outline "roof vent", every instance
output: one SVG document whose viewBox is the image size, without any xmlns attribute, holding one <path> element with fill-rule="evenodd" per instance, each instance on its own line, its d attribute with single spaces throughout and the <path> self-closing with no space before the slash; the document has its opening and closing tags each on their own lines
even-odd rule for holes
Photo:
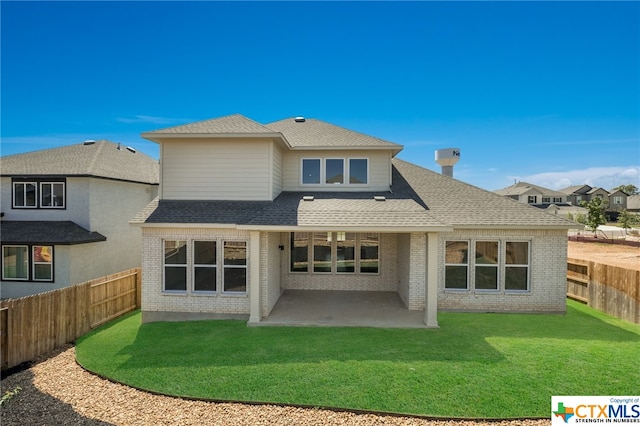
<svg viewBox="0 0 640 426">
<path fill-rule="evenodd" d="M 303 196 L 303 200 L 306 201 L 312 201 L 314 200 L 314 196 L 310 195 L 306 196 Z"/>
<path fill-rule="evenodd" d="M 298 116 L 294 118 L 294 121 L 299 123 L 304 122 L 306 121 L 305 117 L 301 116 Z"/>
<path fill-rule="evenodd" d="M 384 196 L 374 196 L 374 200 L 377 201 L 386 201 L 386 197 Z"/>
<path fill-rule="evenodd" d="M 83 145 L 91 145 L 95 144 L 95 140 L 85 140 L 83 143 Z"/>
<path fill-rule="evenodd" d="M 126 149 L 131 152 L 134 153 L 136 153 L 136 150 L 130 146 L 127 146 Z"/>
</svg>

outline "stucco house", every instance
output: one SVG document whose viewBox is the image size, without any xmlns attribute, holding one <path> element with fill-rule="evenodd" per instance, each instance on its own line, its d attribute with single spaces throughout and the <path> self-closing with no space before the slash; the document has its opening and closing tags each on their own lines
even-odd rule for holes
<svg viewBox="0 0 640 426">
<path fill-rule="evenodd" d="M 79 144 L 8 156 L 0 158 L 1 177 L 0 186 L 1 219 L 0 224 L 0 241 L 2 253 L 2 272 L 0 284 L 0 295 L 4 298 L 16 298 L 69 286 L 141 265 L 140 230 L 131 227 L 128 222 L 139 211 L 157 196 L 159 177 L 158 161 L 133 149 L 106 141 L 87 141 Z"/>
<path fill-rule="evenodd" d="M 238 114 L 142 133 L 142 137 L 160 143 L 161 173 L 159 196 L 130 222 L 142 229 L 143 270 L 142 321 L 233 317 L 247 319 L 250 325 L 267 321 L 281 298 L 289 292 L 333 292 L 333 296 L 387 292 L 399 298 L 407 311 L 420 312 L 424 327 L 437 327 L 440 310 L 495 312 L 565 312 L 567 232 L 575 223 L 396 158 L 403 146 L 314 119 L 290 118 L 263 125 Z"/>
</svg>

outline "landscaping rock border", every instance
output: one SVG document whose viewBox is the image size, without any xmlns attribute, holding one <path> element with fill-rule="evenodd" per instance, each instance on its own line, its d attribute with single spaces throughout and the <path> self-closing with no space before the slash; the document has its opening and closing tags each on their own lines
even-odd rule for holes
<svg viewBox="0 0 640 426">
<path fill-rule="evenodd" d="M 478 426 L 482 425 L 513 426 L 519 425 L 532 426 L 550 425 L 550 419 L 482 421 L 446 419 L 431 419 L 373 414 L 366 414 L 322 409 L 267 405 L 255 405 L 235 403 L 219 403 L 187 400 L 144 392 L 100 378 L 85 371 L 75 361 L 75 347 L 68 345 L 39 359 L 29 368 L 11 375 L 1 381 L 2 394 L 20 388 L 16 395 L 6 400 L 0 411 L 0 422 L 3 426 L 14 425 L 74 425 L 87 426 L 110 425 L 274 425 L 334 425 L 447 426 L 451 425 Z"/>
</svg>

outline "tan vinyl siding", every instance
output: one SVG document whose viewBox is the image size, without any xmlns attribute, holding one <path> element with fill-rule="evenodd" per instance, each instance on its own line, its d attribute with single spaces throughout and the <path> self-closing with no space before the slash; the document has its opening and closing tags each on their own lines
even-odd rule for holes
<svg viewBox="0 0 640 426">
<path fill-rule="evenodd" d="M 271 183 L 272 181 L 272 199 L 274 199 L 282 192 L 283 184 L 283 155 L 282 151 L 276 144 L 272 142 L 271 146 L 272 154 L 272 166 L 271 170 L 272 176 Z"/>
<path fill-rule="evenodd" d="M 200 140 L 196 141 L 185 139 L 163 143 L 162 152 L 162 195 L 163 199 L 202 200 L 272 200 L 272 189 L 270 183 L 271 151 L 271 140 L 234 139 L 224 140 Z"/>
<path fill-rule="evenodd" d="M 345 150 L 306 150 L 302 151 L 287 152 L 284 154 L 283 191 L 303 191 L 307 190 L 322 191 L 389 191 L 391 168 L 391 155 L 389 151 Z M 303 158 L 317 158 L 328 159 L 340 158 L 346 161 L 351 158 L 367 158 L 369 170 L 369 183 L 365 185 L 301 185 L 301 162 Z"/>
</svg>

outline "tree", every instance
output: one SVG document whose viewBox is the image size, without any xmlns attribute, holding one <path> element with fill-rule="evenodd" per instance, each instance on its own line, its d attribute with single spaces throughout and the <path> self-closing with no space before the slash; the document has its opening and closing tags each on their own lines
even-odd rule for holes
<svg viewBox="0 0 640 426">
<path fill-rule="evenodd" d="M 588 210 L 587 217 L 587 226 L 591 231 L 596 232 L 598 226 L 603 225 L 607 223 L 606 217 L 604 211 L 609 202 L 603 201 L 602 197 L 594 197 L 588 202 L 584 201 L 579 204 Z"/>
<path fill-rule="evenodd" d="M 620 185 L 614 188 L 613 188 L 612 192 L 617 191 L 615 190 L 620 190 L 624 192 L 628 195 L 636 195 L 640 193 L 638 187 L 632 184 L 629 184 L 625 185 Z"/>
<path fill-rule="evenodd" d="M 640 216 L 627 211 L 628 210 L 624 209 L 619 213 L 618 221 L 622 226 L 624 230 L 631 228 L 631 224 L 632 225 L 640 223 Z"/>
</svg>

